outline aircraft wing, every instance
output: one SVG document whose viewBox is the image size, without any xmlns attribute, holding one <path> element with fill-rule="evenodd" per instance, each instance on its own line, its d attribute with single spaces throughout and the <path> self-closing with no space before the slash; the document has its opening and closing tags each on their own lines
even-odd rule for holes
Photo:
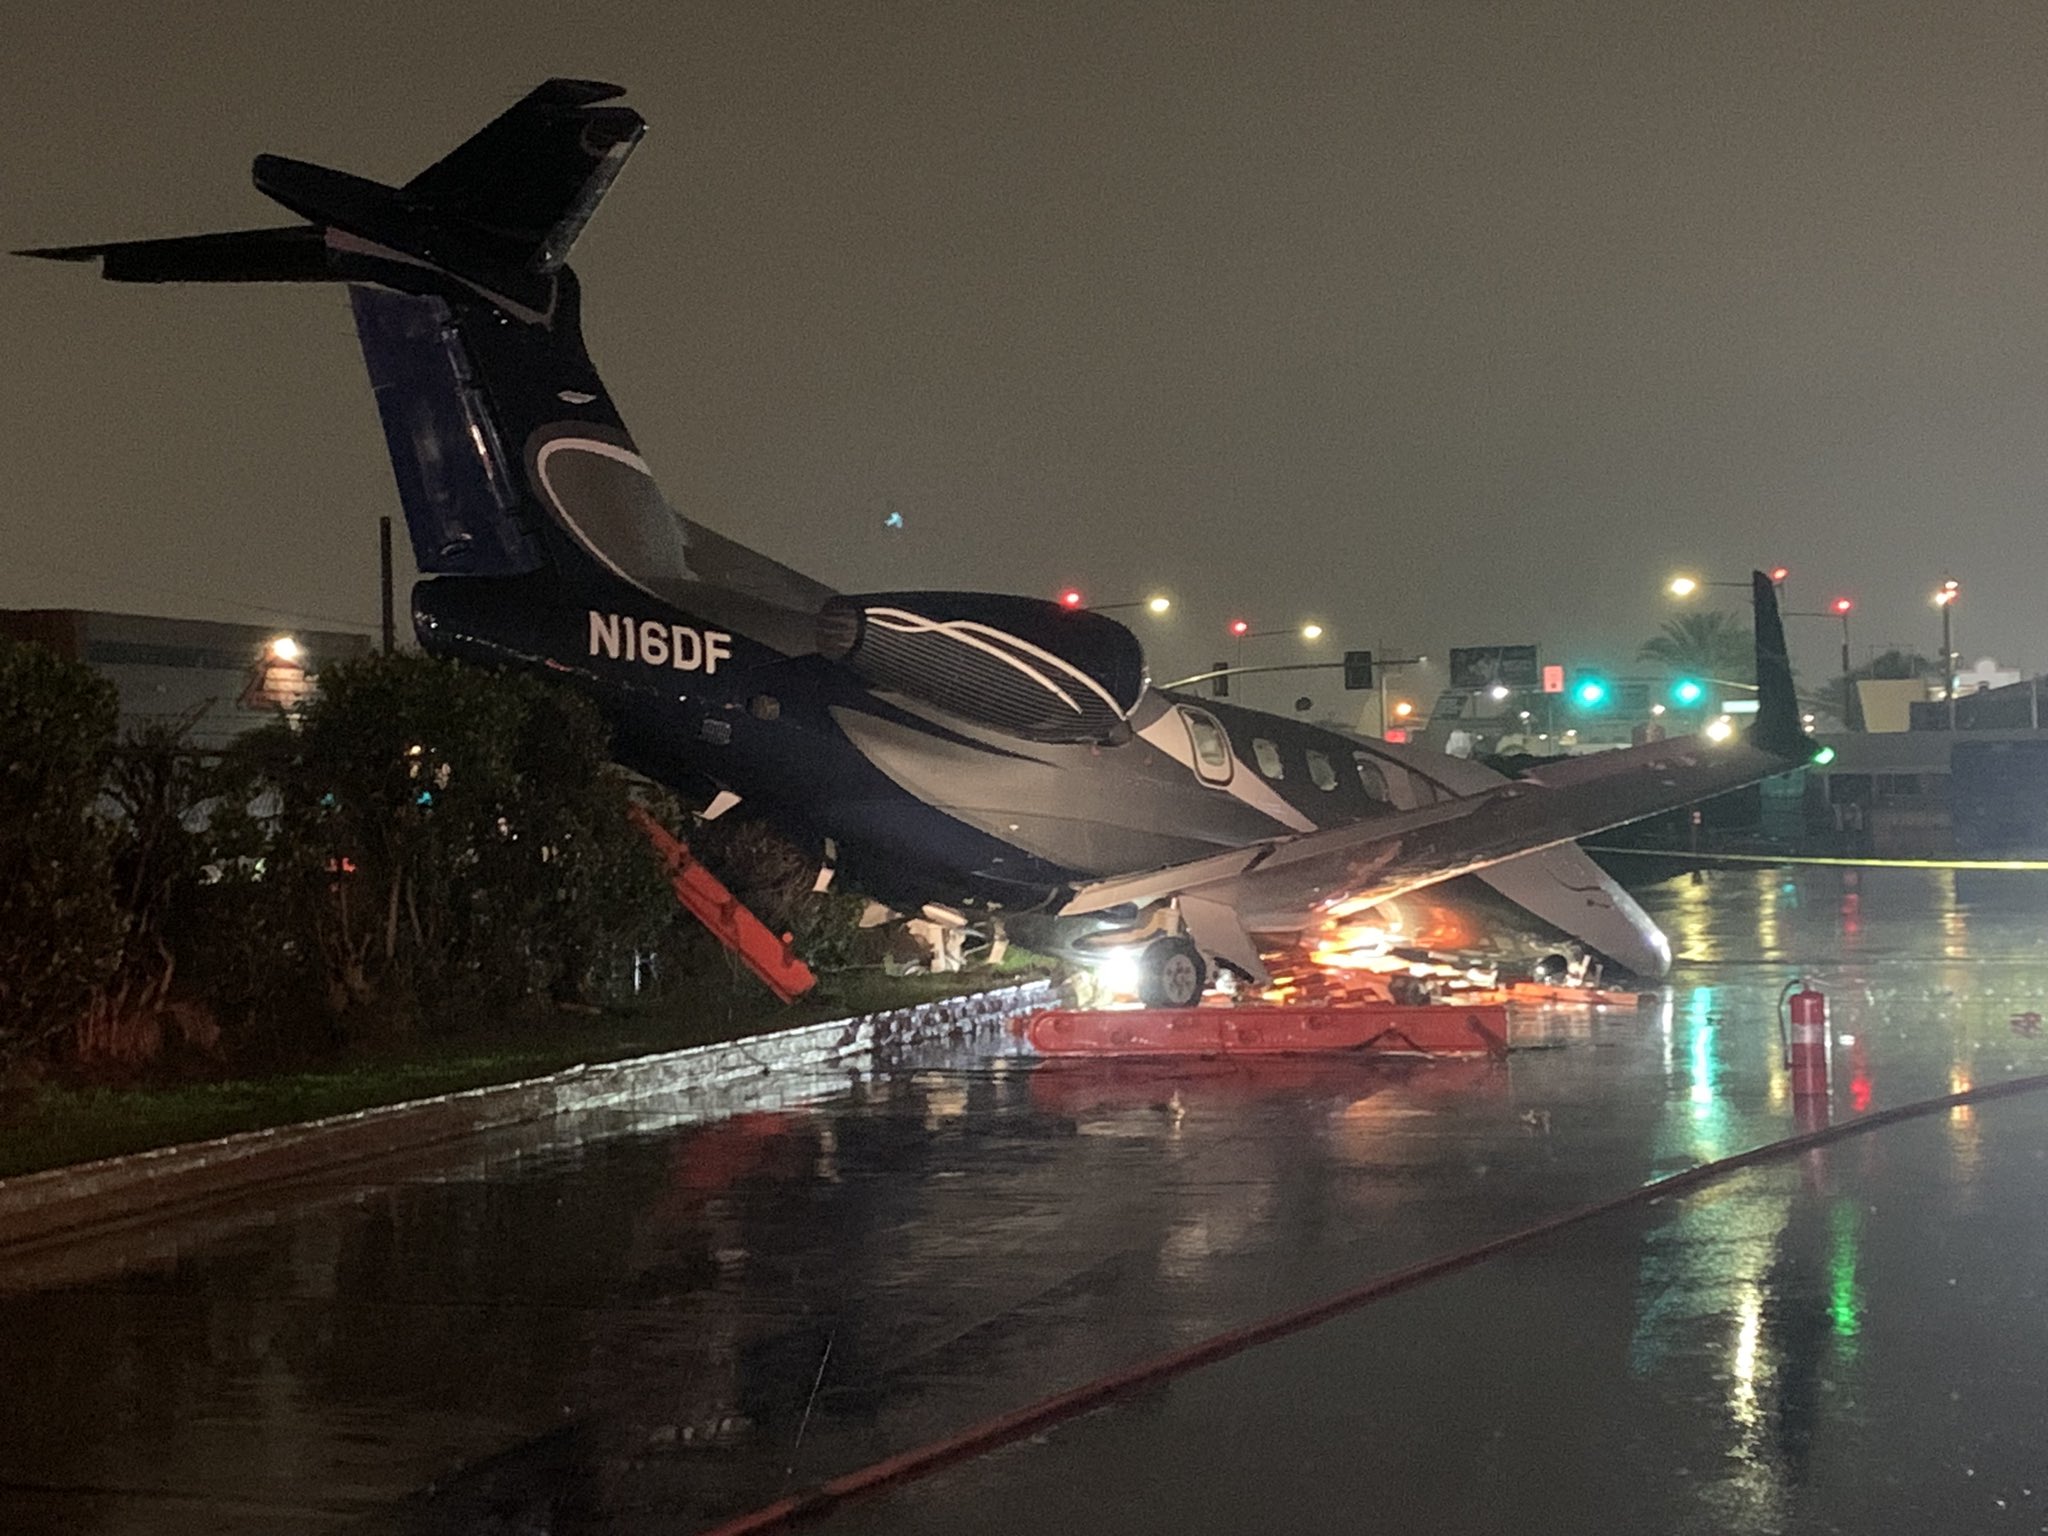
<svg viewBox="0 0 2048 1536">
<path fill-rule="evenodd" d="M 1471 795 L 1396 814 L 1265 841 L 1168 868 L 1096 881 L 1079 888 L 1063 911 L 1075 914 L 1176 898 L 1196 943 L 1244 968 L 1242 956 L 1255 953 L 1245 936 L 1263 913 L 1298 912 L 1340 899 L 1384 900 L 1739 788 L 1811 760 L 1815 745 L 1801 728 L 1772 584 L 1755 574 L 1759 708 L 1757 721 L 1743 737 L 1723 744 L 1692 736 L 1557 761 Z"/>
<path fill-rule="evenodd" d="M 1691 736 L 1572 760 L 1480 793 L 1389 816 L 1265 842 L 1151 872 L 1096 881 L 1080 888 L 1063 911 L 1081 913 L 1188 894 L 1213 897 L 1233 889 L 1247 897 L 1245 908 L 1304 906 L 1344 897 L 1387 899 L 1510 859 L 1692 803 L 1785 770 L 1797 763 L 1744 742 L 1719 745 Z"/>
</svg>

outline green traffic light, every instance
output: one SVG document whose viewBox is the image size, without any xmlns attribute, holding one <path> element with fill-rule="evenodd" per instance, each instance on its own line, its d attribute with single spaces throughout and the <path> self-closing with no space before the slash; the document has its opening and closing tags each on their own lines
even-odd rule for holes
<svg viewBox="0 0 2048 1536">
<path fill-rule="evenodd" d="M 1574 698 L 1581 707 L 1594 708 L 1606 702 L 1610 690 L 1604 680 L 1589 677 L 1581 680 L 1574 688 Z"/>
<path fill-rule="evenodd" d="M 1705 693 L 1705 687 L 1697 680 L 1688 678 L 1679 680 L 1673 684 L 1671 691 L 1674 701 L 1683 706 L 1697 705 L 1703 698 Z"/>
</svg>

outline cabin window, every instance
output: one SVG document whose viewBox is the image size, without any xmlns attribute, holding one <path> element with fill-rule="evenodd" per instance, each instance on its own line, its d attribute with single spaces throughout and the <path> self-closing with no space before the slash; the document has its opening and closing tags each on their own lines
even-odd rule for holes
<svg viewBox="0 0 2048 1536">
<path fill-rule="evenodd" d="M 1390 796 L 1384 774 L 1366 753 L 1355 753 L 1354 757 L 1358 778 L 1365 794 L 1369 799 L 1380 802 L 1389 802 Z"/>
<path fill-rule="evenodd" d="M 1321 791 L 1335 791 L 1338 781 L 1337 774 L 1328 756 L 1323 752 L 1311 749 L 1305 752 L 1309 776 L 1313 784 Z"/>
<path fill-rule="evenodd" d="M 1252 746 L 1259 771 L 1268 779 L 1278 781 L 1284 778 L 1284 768 L 1279 748 L 1269 740 L 1255 737 Z"/>
<path fill-rule="evenodd" d="M 1232 758 L 1226 734 L 1214 717 L 1200 710 L 1182 706 L 1179 712 L 1189 732 L 1196 774 L 1206 783 L 1226 784 L 1232 775 Z"/>
</svg>

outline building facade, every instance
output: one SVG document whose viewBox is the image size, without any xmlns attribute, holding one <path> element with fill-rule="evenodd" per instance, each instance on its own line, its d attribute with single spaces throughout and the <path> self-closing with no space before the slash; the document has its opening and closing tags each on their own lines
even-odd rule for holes
<svg viewBox="0 0 2048 1536">
<path fill-rule="evenodd" d="M 308 696 L 323 664 L 368 654 L 374 645 L 368 634 L 247 625 L 84 610 L 0 610 L 0 637 L 43 644 L 65 659 L 86 663 L 108 678 L 118 690 L 122 734 L 151 725 L 184 725 L 192 745 L 203 750 L 222 747 L 244 732 L 274 720 Z"/>
</svg>

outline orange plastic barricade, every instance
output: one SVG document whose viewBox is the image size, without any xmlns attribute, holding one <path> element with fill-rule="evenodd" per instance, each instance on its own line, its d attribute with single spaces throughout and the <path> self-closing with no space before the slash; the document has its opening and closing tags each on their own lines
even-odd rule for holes
<svg viewBox="0 0 2048 1536">
<path fill-rule="evenodd" d="M 1419 1005 L 1371 1004 L 1319 1007 L 1251 1006 L 1236 1008 L 1057 1010 L 1039 1013 L 1025 1022 L 1022 1038 L 1041 1054 L 1110 1056 L 1215 1055 L 1327 1052 L 1371 1052 L 1431 1055 L 1507 1054 L 1506 1009 L 1500 1004 L 1439 1004 Z"/>
</svg>

